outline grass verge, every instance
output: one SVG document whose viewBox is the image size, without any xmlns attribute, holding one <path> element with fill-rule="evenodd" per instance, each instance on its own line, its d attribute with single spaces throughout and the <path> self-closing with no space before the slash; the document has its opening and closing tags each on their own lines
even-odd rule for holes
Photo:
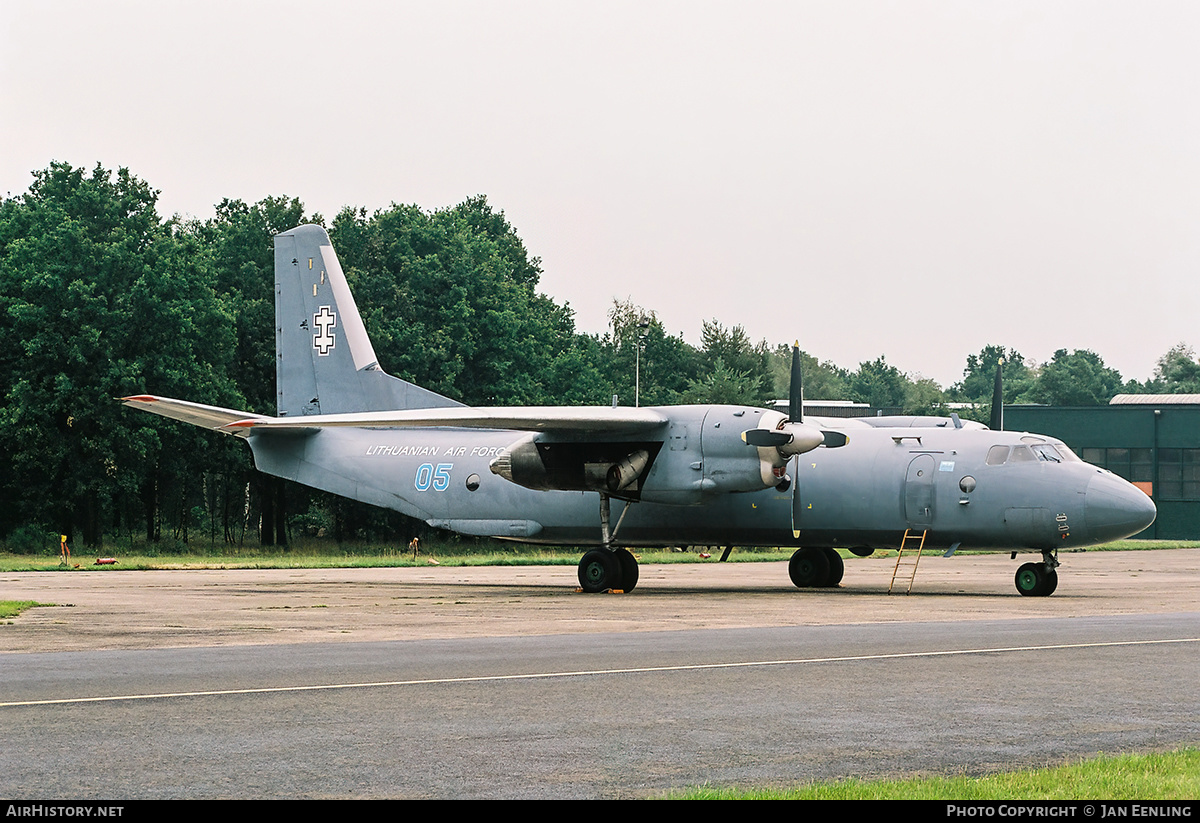
<svg viewBox="0 0 1200 823">
<path fill-rule="evenodd" d="M 794 788 L 753 790 L 700 788 L 685 793 L 669 795 L 674 799 L 833 799 L 999 800 L 1189 800 L 1200 796 L 1200 748 L 1189 747 L 1175 751 L 1146 754 L 1102 755 L 1077 763 L 1043 769 L 1000 773 L 982 777 L 937 777 L 865 781 L 852 779 L 810 784 Z"/>
<path fill-rule="evenodd" d="M 47 606 L 52 604 L 40 603 L 36 601 L 28 600 L 17 601 L 13 600 L 0 600 L 0 619 L 9 619 L 18 615 L 23 611 L 32 607 Z"/>
</svg>

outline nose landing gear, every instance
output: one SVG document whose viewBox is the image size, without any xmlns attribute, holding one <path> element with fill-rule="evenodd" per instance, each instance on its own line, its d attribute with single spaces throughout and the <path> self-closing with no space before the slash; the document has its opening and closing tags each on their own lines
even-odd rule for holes
<svg viewBox="0 0 1200 823">
<path fill-rule="evenodd" d="M 1022 596 L 1039 597 L 1048 596 L 1054 592 L 1058 584 L 1058 578 L 1056 569 L 1059 564 L 1056 551 L 1046 549 L 1043 553 L 1043 561 L 1026 563 L 1019 567 L 1015 575 L 1014 582 L 1018 591 Z"/>
</svg>

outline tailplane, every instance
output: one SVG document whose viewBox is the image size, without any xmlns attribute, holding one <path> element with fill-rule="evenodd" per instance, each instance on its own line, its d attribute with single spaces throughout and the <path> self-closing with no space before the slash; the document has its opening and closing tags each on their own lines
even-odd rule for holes
<svg viewBox="0 0 1200 823">
<path fill-rule="evenodd" d="M 277 413 L 280 417 L 291 416 L 448 407 L 462 404 L 385 373 L 381 368 L 325 228 L 314 225 L 303 225 L 275 236 Z"/>
</svg>

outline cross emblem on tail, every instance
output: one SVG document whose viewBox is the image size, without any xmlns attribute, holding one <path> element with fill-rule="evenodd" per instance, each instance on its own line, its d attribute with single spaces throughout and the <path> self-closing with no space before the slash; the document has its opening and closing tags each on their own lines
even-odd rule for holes
<svg viewBox="0 0 1200 823">
<path fill-rule="evenodd" d="M 336 316 L 329 306 L 321 306 L 319 310 L 314 316 L 313 321 L 314 327 L 320 330 L 313 337 L 313 347 L 320 356 L 326 356 L 334 347 L 336 338 L 330 330 L 336 326 Z"/>
</svg>

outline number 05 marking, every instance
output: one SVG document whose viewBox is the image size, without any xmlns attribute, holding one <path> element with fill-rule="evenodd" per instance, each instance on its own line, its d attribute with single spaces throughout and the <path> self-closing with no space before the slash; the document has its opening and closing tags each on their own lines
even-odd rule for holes
<svg viewBox="0 0 1200 823">
<path fill-rule="evenodd" d="M 444 491 L 448 488 L 450 481 L 450 473 L 453 463 L 443 463 L 435 465 L 428 463 L 420 465 L 417 470 L 415 480 L 415 487 L 417 491 L 427 491 L 432 487 L 436 491 Z"/>
</svg>

